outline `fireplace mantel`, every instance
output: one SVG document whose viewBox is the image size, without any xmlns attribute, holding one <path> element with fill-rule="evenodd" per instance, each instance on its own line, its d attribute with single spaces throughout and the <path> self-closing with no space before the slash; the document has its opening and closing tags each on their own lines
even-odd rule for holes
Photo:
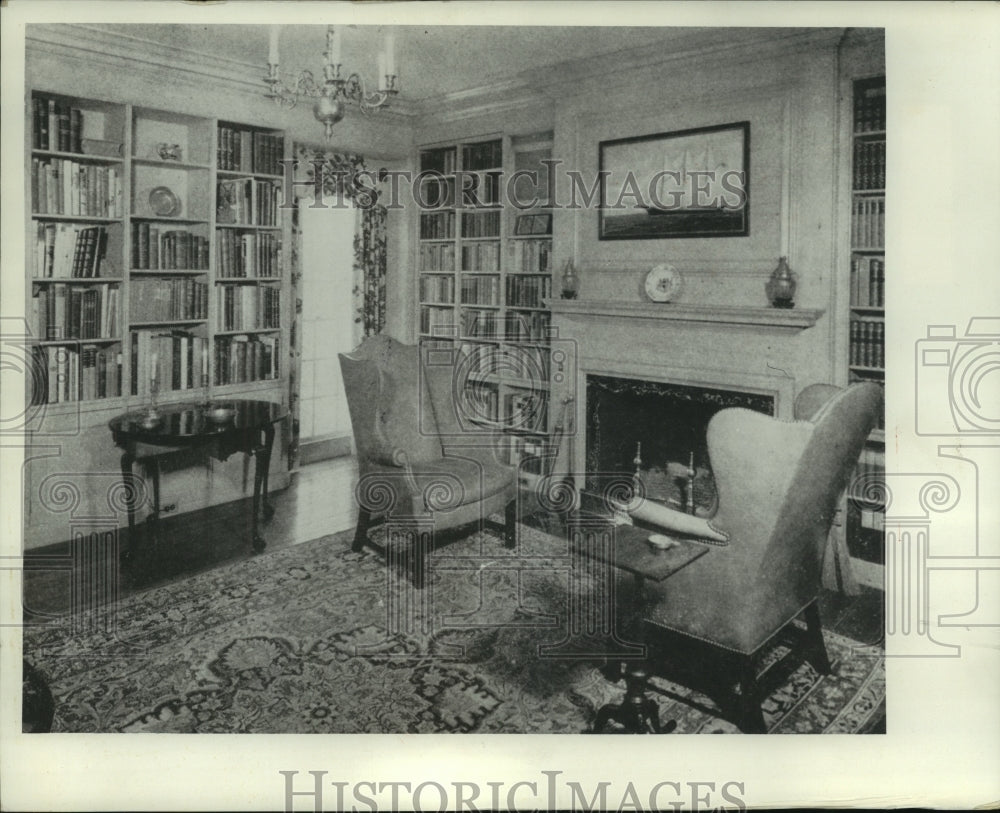
<svg viewBox="0 0 1000 813">
<path fill-rule="evenodd" d="M 744 328 L 751 327 L 786 332 L 796 332 L 812 327 L 825 312 L 821 309 L 782 309 L 749 306 L 741 307 L 713 305 L 637 302 L 609 300 L 572 300 L 554 299 L 547 302 L 553 314 L 677 321 L 691 323 L 707 323 L 721 327 Z"/>
</svg>

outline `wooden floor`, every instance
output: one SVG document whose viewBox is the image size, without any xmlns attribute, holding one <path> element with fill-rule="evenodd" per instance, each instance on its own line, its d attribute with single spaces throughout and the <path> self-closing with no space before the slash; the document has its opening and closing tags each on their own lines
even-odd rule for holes
<svg viewBox="0 0 1000 813">
<path fill-rule="evenodd" d="M 161 520 L 159 548 L 149 561 L 153 564 L 139 572 L 123 564 L 119 595 L 167 583 L 205 570 L 252 556 L 247 539 L 249 501 L 242 501 Z M 293 477 L 291 487 L 271 496 L 276 514 L 264 527 L 269 552 L 354 527 L 356 508 L 353 497 L 357 471 L 353 457 L 341 457 L 302 467 Z M 39 623 L 70 610 L 72 573 L 47 569 L 43 555 L 65 554 L 67 549 L 56 546 L 25 556 L 24 593 L 26 623 Z M 820 607 L 824 627 L 865 643 L 877 643 L 882 640 L 884 595 L 881 591 L 863 587 L 860 595 L 849 597 L 831 592 L 824 593 Z"/>
</svg>

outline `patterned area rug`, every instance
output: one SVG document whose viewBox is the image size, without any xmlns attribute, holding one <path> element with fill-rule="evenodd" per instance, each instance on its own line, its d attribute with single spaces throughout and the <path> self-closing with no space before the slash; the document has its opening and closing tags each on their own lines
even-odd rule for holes
<svg viewBox="0 0 1000 813">
<path fill-rule="evenodd" d="M 624 687 L 605 678 L 598 648 L 571 636 L 565 623 L 570 580 L 565 564 L 565 542 L 523 525 L 517 558 L 489 533 L 474 534 L 434 552 L 426 590 L 413 592 L 405 578 L 376 552 L 351 553 L 349 533 L 326 537 L 233 564 L 122 599 L 114 615 L 83 617 L 84 633 L 59 622 L 26 631 L 24 654 L 48 684 L 55 701 L 54 732 L 377 733 L 580 733 L 588 729 L 601 705 L 622 699 Z M 833 674 L 821 678 L 807 664 L 796 665 L 764 704 L 765 722 L 773 733 L 866 733 L 884 716 L 885 680 L 882 652 L 826 631 Z M 678 684 L 654 677 L 655 697 L 664 720 L 678 720 L 677 733 L 738 733 L 709 698 Z M 783 662 L 789 650 L 779 644 L 767 656 L 764 669 Z M 584 580 L 576 586 L 575 601 L 585 600 L 592 587 Z M 572 649 L 586 656 L 566 657 Z"/>
</svg>

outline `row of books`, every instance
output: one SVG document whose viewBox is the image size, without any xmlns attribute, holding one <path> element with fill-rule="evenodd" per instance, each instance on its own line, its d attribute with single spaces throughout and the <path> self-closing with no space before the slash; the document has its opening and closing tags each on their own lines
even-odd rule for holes
<svg viewBox="0 0 1000 813">
<path fill-rule="evenodd" d="M 886 141 L 856 141 L 854 146 L 853 173 L 852 183 L 854 190 L 884 189 L 886 181 Z"/>
<path fill-rule="evenodd" d="M 443 176 L 436 173 L 422 179 L 419 188 L 419 198 L 418 202 L 421 207 L 429 209 L 455 207 L 455 176 Z"/>
<path fill-rule="evenodd" d="M 50 97 L 34 96 L 32 100 L 33 110 L 32 145 L 34 149 L 82 153 L 83 112 L 79 108 L 73 107 L 67 102 Z"/>
<path fill-rule="evenodd" d="M 450 174 L 455 172 L 456 168 L 456 149 L 452 147 L 441 148 L 422 151 L 420 155 L 420 164 L 421 172 L 436 172 L 444 174 Z"/>
<path fill-rule="evenodd" d="M 266 286 L 224 285 L 219 287 L 218 329 L 224 331 L 237 331 L 257 329 L 280 329 L 280 288 Z"/>
<path fill-rule="evenodd" d="M 884 368 L 885 325 L 882 321 L 855 319 L 850 322 L 849 347 L 849 365 L 871 368 Z"/>
<path fill-rule="evenodd" d="M 485 383 L 468 380 L 463 390 L 462 411 L 463 416 L 471 419 L 495 423 L 499 422 L 499 393 L 495 387 Z"/>
<path fill-rule="evenodd" d="M 455 246 L 451 244 L 422 244 L 420 248 L 421 270 L 426 272 L 433 271 L 453 271 L 455 266 Z"/>
<path fill-rule="evenodd" d="M 215 347 L 216 385 L 238 384 L 262 380 L 272 380 L 279 377 L 279 353 L 280 341 L 278 336 L 239 336 L 217 337 Z"/>
<path fill-rule="evenodd" d="M 37 223 L 36 228 L 36 237 L 33 243 L 31 261 L 32 273 L 35 278 L 97 278 L 117 275 L 117 269 L 108 263 L 108 232 L 105 226 L 86 226 L 64 223 Z"/>
<path fill-rule="evenodd" d="M 856 499 L 870 502 L 871 500 L 863 500 L 866 493 L 869 498 L 873 497 L 878 493 L 878 489 L 873 490 L 865 486 L 884 480 L 886 470 L 884 450 L 871 447 L 865 447 L 861 454 L 852 479 L 850 490 L 851 495 Z"/>
<path fill-rule="evenodd" d="M 118 335 L 119 289 L 117 285 L 80 286 L 55 284 L 50 286 L 37 286 L 31 301 L 31 319 L 37 336 L 49 340 L 113 338 Z"/>
<path fill-rule="evenodd" d="M 549 354 L 546 349 L 532 346 L 463 342 L 458 347 L 462 368 L 473 374 L 503 373 L 506 377 L 537 385 L 547 384 L 549 379 Z"/>
<path fill-rule="evenodd" d="M 476 144 L 463 145 L 462 164 L 464 170 L 475 171 L 502 167 L 502 142 L 497 140 Z"/>
<path fill-rule="evenodd" d="M 217 183 L 217 206 L 216 221 L 220 224 L 237 224 L 267 226 L 278 226 L 278 212 L 280 185 L 272 181 L 248 179 L 223 180 Z"/>
<path fill-rule="evenodd" d="M 455 212 L 451 211 L 432 213 L 425 213 L 420 215 L 420 238 L 434 240 L 453 239 L 455 235 Z"/>
<path fill-rule="evenodd" d="M 151 322 L 206 319 L 208 314 L 208 283 L 195 279 L 186 277 L 165 279 L 135 279 L 131 281 L 129 296 L 131 322 Z"/>
<path fill-rule="evenodd" d="M 499 203 L 502 177 L 501 173 L 491 172 L 479 174 L 469 174 L 463 176 L 463 204 L 470 207 L 495 205 Z"/>
<path fill-rule="evenodd" d="M 502 318 L 498 311 L 467 308 L 461 311 L 461 331 L 463 336 L 472 338 L 497 339 L 501 338 Z"/>
<path fill-rule="evenodd" d="M 37 373 L 31 378 L 32 390 L 31 399 L 33 404 L 51 404 L 117 397 L 121 396 L 122 368 L 122 355 L 120 345 L 102 347 L 98 346 L 67 347 L 63 346 L 33 346 L 31 359 Z"/>
<path fill-rule="evenodd" d="M 513 249 L 512 264 L 510 269 L 511 273 L 549 273 L 551 269 L 552 239 L 530 239 L 518 241 Z"/>
<path fill-rule="evenodd" d="M 500 233 L 500 210 L 491 210 L 483 212 L 464 212 L 462 222 L 462 236 L 469 238 L 498 237 Z"/>
<path fill-rule="evenodd" d="M 508 276 L 506 280 L 506 302 L 508 306 L 523 307 L 542 307 L 544 299 L 549 298 L 551 294 L 551 278 L 546 276 Z"/>
<path fill-rule="evenodd" d="M 856 93 L 854 100 L 854 129 L 856 133 L 862 133 L 876 131 L 882 131 L 886 129 L 886 90 L 884 84 L 873 87 L 869 87 L 860 92 Z"/>
<path fill-rule="evenodd" d="M 500 280 L 498 276 L 462 276 L 461 281 L 461 300 L 462 304 L 495 305 L 500 305 Z"/>
<path fill-rule="evenodd" d="M 551 334 L 550 325 L 550 315 L 546 312 L 537 311 L 528 313 L 521 312 L 517 313 L 510 312 L 505 315 L 505 338 L 510 341 L 527 342 L 545 342 Z"/>
<path fill-rule="evenodd" d="M 228 126 L 220 125 L 217 132 L 217 166 L 219 170 L 280 175 L 283 171 L 280 161 L 283 157 L 284 144 L 282 136 Z"/>
<path fill-rule="evenodd" d="M 204 378 L 208 373 L 208 339 L 183 330 L 164 332 L 141 330 L 130 333 L 131 393 L 138 396 L 150 395 L 152 386 L 156 386 L 159 392 L 188 390 L 201 387 L 208 380 Z"/>
<path fill-rule="evenodd" d="M 500 242 L 478 242 L 476 243 L 462 246 L 462 270 L 472 272 L 486 272 L 495 273 L 500 271 Z"/>
<path fill-rule="evenodd" d="M 419 286 L 419 295 L 420 301 L 426 303 L 449 304 L 454 302 L 455 288 L 455 280 L 453 276 L 435 275 L 425 275 L 420 277 Z"/>
<path fill-rule="evenodd" d="M 420 309 L 420 333 L 428 335 L 441 335 L 453 330 L 454 324 L 453 308 L 447 307 L 437 307 L 424 305 Z"/>
<path fill-rule="evenodd" d="M 519 435 L 510 435 L 506 440 L 506 459 L 509 465 L 517 466 L 520 471 L 536 474 L 542 474 L 545 457 L 547 453 L 546 445 L 543 439 L 535 437 L 527 437 Z"/>
<path fill-rule="evenodd" d="M 282 242 L 278 233 L 241 233 L 234 230 L 218 230 L 216 234 L 217 242 L 217 278 L 273 278 L 281 276 L 282 258 Z"/>
<path fill-rule="evenodd" d="M 79 163 L 70 159 L 42 159 L 32 158 L 31 170 L 32 212 L 36 214 L 53 214 L 77 216 L 119 218 L 123 216 L 123 187 L 120 167 Z"/>
<path fill-rule="evenodd" d="M 137 222 L 132 224 L 132 241 L 131 245 L 132 267 L 138 270 L 207 270 L 209 266 L 209 239 L 186 230 L 171 229 L 163 231 L 147 222 Z"/>
<path fill-rule="evenodd" d="M 884 247 L 885 235 L 885 199 L 867 198 L 856 198 L 853 203 L 851 226 L 851 240 L 853 248 L 862 249 L 880 249 Z"/>
<path fill-rule="evenodd" d="M 506 394 L 504 401 L 503 423 L 507 426 L 519 430 L 535 432 L 546 431 L 548 399 L 542 393 L 528 392 L 514 392 Z"/>
<path fill-rule="evenodd" d="M 869 257 L 855 255 L 852 259 L 850 286 L 850 301 L 852 306 L 861 307 L 884 307 L 884 262 L 881 258 Z"/>
</svg>

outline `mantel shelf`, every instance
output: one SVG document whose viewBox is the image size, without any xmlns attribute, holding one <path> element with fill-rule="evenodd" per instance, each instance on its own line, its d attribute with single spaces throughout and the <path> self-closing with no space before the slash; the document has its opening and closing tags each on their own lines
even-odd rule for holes
<svg viewBox="0 0 1000 813">
<path fill-rule="evenodd" d="M 605 300 L 572 300 L 554 299 L 547 302 L 553 314 L 641 319 L 702 323 L 734 328 L 761 328 L 783 331 L 800 331 L 812 327 L 824 313 L 824 309 L 781 309 L 769 307 L 706 305 L 675 303 L 660 303 Z"/>
</svg>

